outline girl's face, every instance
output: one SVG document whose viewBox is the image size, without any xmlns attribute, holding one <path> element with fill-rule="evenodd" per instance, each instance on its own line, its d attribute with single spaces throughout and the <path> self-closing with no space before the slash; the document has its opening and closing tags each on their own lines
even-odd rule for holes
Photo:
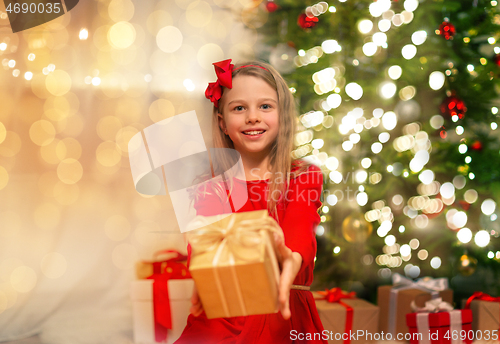
<svg viewBox="0 0 500 344">
<path fill-rule="evenodd" d="M 232 81 L 232 88 L 225 91 L 222 111 L 223 115 L 219 113 L 219 124 L 223 132 L 228 135 L 234 144 L 235 149 L 242 155 L 254 156 L 267 155 L 269 152 L 278 134 L 279 115 L 278 110 L 278 96 L 276 91 L 266 82 L 262 79 L 258 77 L 246 75 L 236 76 Z"/>
</svg>

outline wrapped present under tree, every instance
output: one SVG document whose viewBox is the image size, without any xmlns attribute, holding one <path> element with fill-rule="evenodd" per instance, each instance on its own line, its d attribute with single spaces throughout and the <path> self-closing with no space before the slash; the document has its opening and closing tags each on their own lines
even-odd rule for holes
<svg viewBox="0 0 500 344">
<path fill-rule="evenodd" d="M 400 333 L 408 333 L 408 328 L 404 318 L 406 314 L 413 312 L 411 305 L 413 301 L 419 307 L 423 306 L 425 302 L 438 297 L 447 302 L 453 303 L 453 291 L 448 288 L 448 280 L 445 278 L 439 278 L 435 279 L 429 278 L 421 279 L 415 282 L 399 274 L 395 273 L 392 278 L 394 285 L 382 286 L 378 287 L 378 301 L 377 303 L 380 308 L 379 327 L 379 332 L 391 333 L 393 337 Z"/>
<path fill-rule="evenodd" d="M 472 311 L 473 316 L 472 329 L 475 333 L 478 340 L 499 340 L 500 332 L 500 297 L 494 297 L 482 292 L 475 292 L 466 302 L 464 308 Z"/>
<path fill-rule="evenodd" d="M 185 264 L 187 257 L 174 250 L 157 251 L 152 261 L 141 261 L 136 264 L 136 274 L 139 279 L 132 282 L 131 293 L 133 312 L 134 342 L 142 344 L 162 342 L 163 343 L 173 343 L 181 334 L 186 324 L 191 304 L 190 300 L 193 291 L 194 283 Z M 173 257 L 163 259 L 159 258 L 166 254 Z"/>
<path fill-rule="evenodd" d="M 355 292 L 346 293 L 339 288 L 332 288 L 334 289 L 317 292 L 313 292 L 316 302 L 317 309 L 324 328 L 328 333 L 328 342 L 331 344 L 350 344 L 351 342 L 368 343 L 375 342 L 374 337 L 378 329 L 378 322 L 379 308 L 376 306 L 364 300 L 356 298 Z M 355 340 L 351 341 L 351 333 L 356 333 Z M 358 336 L 361 332 L 357 331 L 362 331 L 363 335 Z"/>
<path fill-rule="evenodd" d="M 406 315 L 407 324 L 411 335 L 410 344 L 460 344 L 462 343 L 471 344 L 474 338 L 474 333 L 471 326 L 472 320 L 472 313 L 469 309 L 463 310 L 454 310 L 452 304 L 445 302 L 440 298 L 425 302 L 425 307 L 420 308 L 414 313 L 410 313 Z"/>
</svg>

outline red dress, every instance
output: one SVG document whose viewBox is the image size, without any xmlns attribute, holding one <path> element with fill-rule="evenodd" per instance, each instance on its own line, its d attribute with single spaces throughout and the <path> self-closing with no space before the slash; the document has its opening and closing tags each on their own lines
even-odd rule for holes
<svg viewBox="0 0 500 344">
<path fill-rule="evenodd" d="M 225 344 L 280 343 L 328 343 L 320 338 L 323 328 L 318 314 L 313 297 L 310 291 L 291 289 L 290 294 L 290 302 L 291 318 L 285 321 L 280 313 L 228 318 L 207 319 L 204 311 L 198 318 L 192 315 L 188 317 L 187 325 L 182 334 L 175 344 L 204 344 L 221 343 Z M 323 180 L 321 170 L 312 164 L 307 171 L 292 179 L 286 193 L 284 202 L 280 202 L 277 207 L 277 220 L 283 230 L 286 244 L 292 251 L 300 253 L 302 257 L 302 265 L 294 281 L 294 285 L 304 285 L 309 286 L 313 280 L 314 259 L 316 254 L 316 242 L 314 230 L 320 219 L 317 211 L 321 204 L 320 200 Z M 267 203 L 265 198 L 267 181 L 243 181 L 235 179 L 234 187 L 236 192 L 248 188 L 248 200 L 238 212 L 267 209 Z M 218 197 L 210 193 L 194 205 L 198 215 L 209 216 L 223 212 L 228 207 L 223 205 Z M 307 332 L 314 340 L 305 340 Z"/>
</svg>

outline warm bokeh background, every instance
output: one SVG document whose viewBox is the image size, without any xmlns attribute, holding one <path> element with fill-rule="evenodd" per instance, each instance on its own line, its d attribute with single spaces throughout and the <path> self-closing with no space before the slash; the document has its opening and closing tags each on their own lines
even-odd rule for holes
<svg viewBox="0 0 500 344">
<path fill-rule="evenodd" d="M 211 105 L 203 96 L 207 83 L 215 79 L 212 63 L 229 57 L 237 61 L 254 57 L 255 33 L 233 14 L 247 5 L 236 1 L 81 1 L 72 11 L 44 25 L 13 34 L 2 3 L 0 10 L 0 79 L 0 342 L 39 333 L 43 341 L 55 343 L 83 342 L 108 343 L 131 341 L 131 308 L 129 298 L 129 281 L 134 278 L 134 264 L 140 259 L 151 259 L 156 249 L 175 248 L 185 251 L 184 237 L 179 233 L 169 196 L 142 196 L 134 189 L 127 152 L 128 140 L 142 129 L 160 120 L 195 109 L 208 143 Z"/>
</svg>

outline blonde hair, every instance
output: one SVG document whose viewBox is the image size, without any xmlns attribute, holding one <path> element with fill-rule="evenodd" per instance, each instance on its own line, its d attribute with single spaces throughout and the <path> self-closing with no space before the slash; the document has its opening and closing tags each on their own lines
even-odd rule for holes
<svg viewBox="0 0 500 344">
<path fill-rule="evenodd" d="M 278 133 L 276 139 L 271 148 L 269 155 L 269 160 L 271 176 L 268 183 L 267 204 L 268 211 L 272 214 L 276 212 L 276 206 L 284 196 L 286 189 L 289 184 L 291 175 L 292 164 L 298 166 L 293 175 L 300 174 L 306 170 L 309 165 L 302 161 L 294 161 L 291 155 L 296 127 L 297 116 L 295 102 L 286 82 L 280 74 L 270 65 L 266 63 L 258 61 L 251 61 L 244 63 L 234 65 L 232 76 L 233 79 L 241 75 L 252 76 L 260 78 L 270 85 L 277 92 L 278 98 L 278 108 L 279 118 Z M 219 101 L 219 108 L 214 106 L 212 122 L 212 132 L 214 148 L 234 148 L 233 142 L 222 130 L 219 125 L 218 116 L 219 112 L 224 116 L 221 110 L 224 99 L 224 92 L 226 88 L 222 86 L 222 97 Z M 273 196 L 277 190 L 279 197 L 277 200 Z M 286 181 L 283 179 L 286 175 Z"/>
</svg>

